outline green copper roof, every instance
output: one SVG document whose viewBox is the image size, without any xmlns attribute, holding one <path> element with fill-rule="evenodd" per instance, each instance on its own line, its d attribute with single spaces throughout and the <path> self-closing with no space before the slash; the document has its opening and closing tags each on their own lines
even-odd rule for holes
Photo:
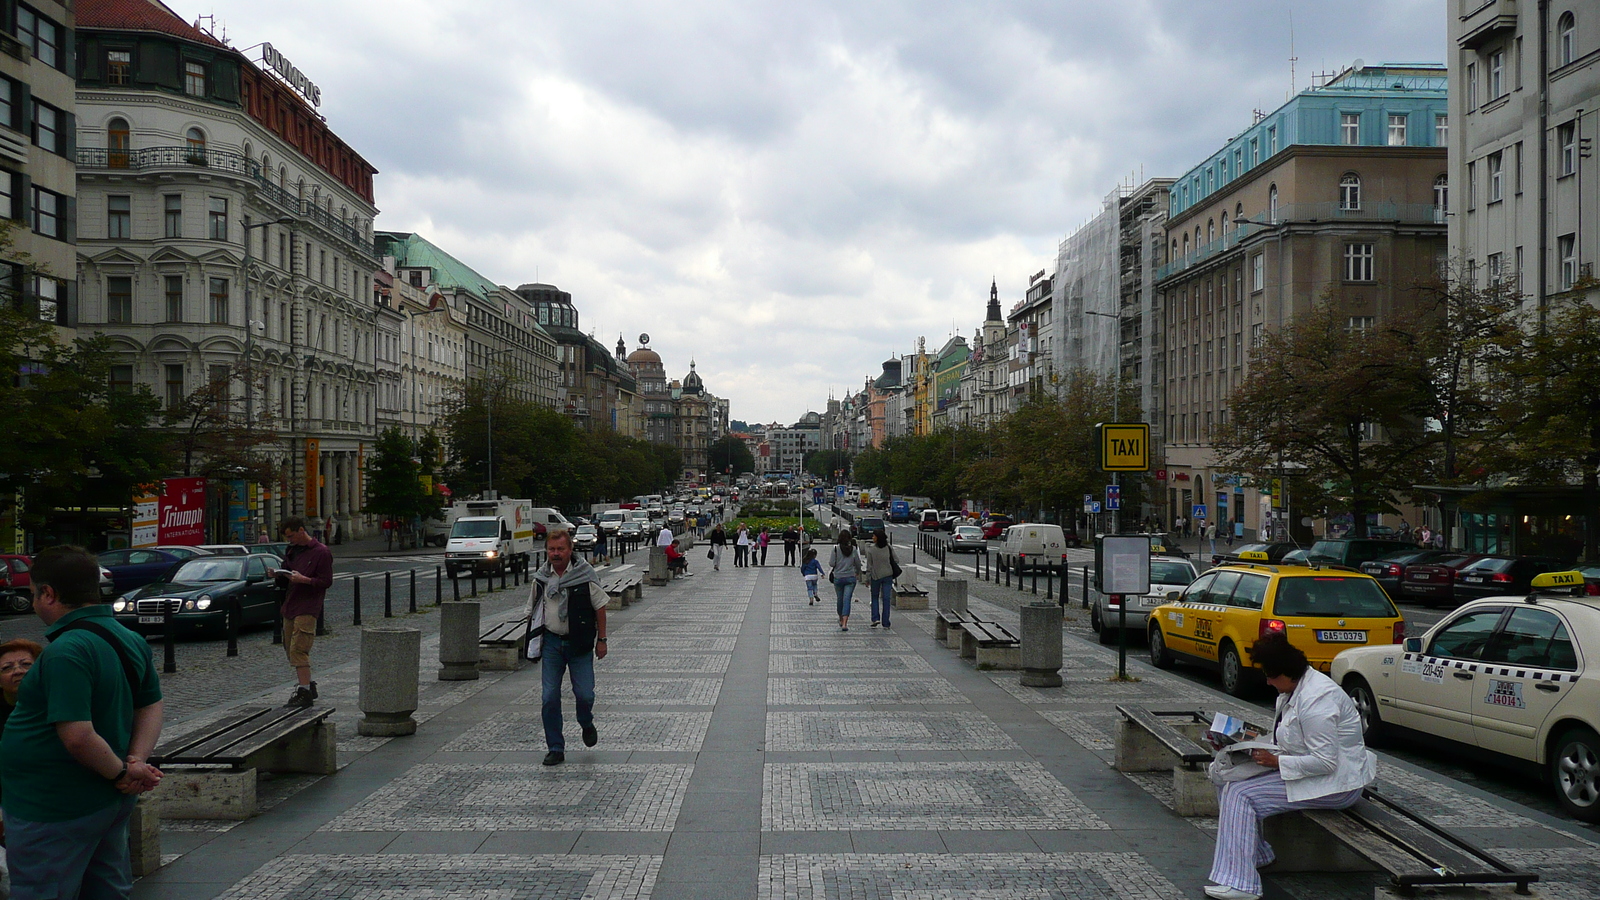
<svg viewBox="0 0 1600 900">
<path fill-rule="evenodd" d="M 374 233 L 377 256 L 394 256 L 399 267 L 431 268 L 434 273 L 433 282 L 442 288 L 462 288 L 476 295 L 481 299 L 486 299 L 497 289 L 498 285 L 418 234 L 380 231 Z"/>
</svg>

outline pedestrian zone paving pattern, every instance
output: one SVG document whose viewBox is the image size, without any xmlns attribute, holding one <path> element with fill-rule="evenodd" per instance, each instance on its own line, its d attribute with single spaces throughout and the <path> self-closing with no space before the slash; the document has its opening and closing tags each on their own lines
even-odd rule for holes
<svg viewBox="0 0 1600 900">
<path fill-rule="evenodd" d="M 890 652 L 897 653 L 910 653 L 915 651 L 901 636 L 869 633 L 865 635 L 846 634 L 835 630 L 824 635 L 799 637 L 775 635 L 769 639 L 769 650 L 774 653 Z"/>
<path fill-rule="evenodd" d="M 840 680 L 812 677 L 772 678 L 768 681 L 768 706 L 848 705 L 913 704 L 972 704 L 967 696 L 941 677 Z"/>
<path fill-rule="evenodd" d="M 334 832 L 363 831 L 672 831 L 694 767 L 684 764 L 622 764 L 590 765 L 571 763 L 558 767 L 530 765 L 420 764 L 318 830 Z"/>
<path fill-rule="evenodd" d="M 597 723 L 605 726 L 605 749 L 627 751 L 698 751 L 702 746 L 712 714 L 708 711 L 643 712 L 625 711 L 609 711 Z M 442 747 L 442 751 L 530 751 L 545 752 L 545 741 L 540 710 L 500 711 Z"/>
<path fill-rule="evenodd" d="M 1108 900 L 1164 900 L 1179 895 L 1175 887 L 1134 853 L 1037 853 L 1033 854 L 790 854 L 761 857 L 758 900 L 1023 900 L 1101 898 Z"/>
<path fill-rule="evenodd" d="M 975 712 L 829 712 L 768 712 L 766 733 L 767 749 L 773 751 L 909 750 L 1018 750 L 1017 744 L 986 716 Z"/>
<path fill-rule="evenodd" d="M 288 855 L 272 861 L 223 894 L 220 900 L 475 900 L 553 900 L 571 898 L 604 898 L 608 900 L 641 900 L 650 896 L 661 864 L 661 857 L 608 855 L 386 854 L 382 855 Z"/>
<path fill-rule="evenodd" d="M 716 704 L 722 683 L 720 678 L 700 677 L 670 677 L 654 676 L 649 678 L 599 679 L 596 686 L 596 705 L 602 709 L 615 705 L 661 705 L 695 707 L 711 707 Z M 513 702 L 520 705 L 542 705 L 542 685 L 536 684 Z M 571 691 L 564 691 L 564 701 L 571 700 Z M 601 661 L 600 666 L 607 665 L 606 661 Z"/>
<path fill-rule="evenodd" d="M 893 675 L 898 674 L 932 674 L 935 670 L 918 654 L 876 655 L 847 653 L 830 655 L 771 655 L 769 665 L 769 673 L 776 674 L 858 675 L 869 674 Z"/>
</svg>

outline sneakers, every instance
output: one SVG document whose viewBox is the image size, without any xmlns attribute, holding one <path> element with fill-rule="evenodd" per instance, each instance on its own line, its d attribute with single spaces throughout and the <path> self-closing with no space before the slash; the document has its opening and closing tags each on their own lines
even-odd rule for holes
<svg viewBox="0 0 1600 900">
<path fill-rule="evenodd" d="M 564 762 L 564 751 L 552 751 L 547 752 L 542 764 L 545 766 L 553 766 L 558 765 Z"/>
<path fill-rule="evenodd" d="M 876 629 L 880 627 L 880 623 L 876 620 L 872 620 L 870 628 Z"/>
<path fill-rule="evenodd" d="M 318 689 L 317 682 L 313 681 L 309 682 L 310 696 L 313 701 L 318 699 Z"/>
<path fill-rule="evenodd" d="M 313 705 L 315 696 L 311 688 L 304 686 L 297 686 L 284 706 L 288 708 L 308 708 Z"/>
<path fill-rule="evenodd" d="M 582 727 L 581 731 L 583 744 L 587 747 L 592 747 L 596 745 L 598 737 L 596 728 L 591 724 Z"/>
<path fill-rule="evenodd" d="M 1245 892 L 1224 885 L 1209 885 L 1204 888 L 1204 893 L 1214 900 L 1259 900 L 1260 895 Z"/>
</svg>

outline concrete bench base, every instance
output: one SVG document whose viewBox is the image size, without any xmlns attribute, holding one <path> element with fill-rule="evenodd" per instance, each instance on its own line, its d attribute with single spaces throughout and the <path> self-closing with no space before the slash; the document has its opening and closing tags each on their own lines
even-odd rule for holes
<svg viewBox="0 0 1600 900">
<path fill-rule="evenodd" d="M 965 633 L 958 627 L 947 629 L 947 633 L 944 639 L 945 646 L 949 649 L 955 650 L 959 652 L 962 648 L 962 637 Z"/>
<path fill-rule="evenodd" d="M 331 720 L 323 719 L 314 726 L 302 729 L 287 740 L 252 755 L 249 759 L 249 766 L 268 772 L 289 772 L 328 775 L 336 774 L 338 767 L 336 725 Z"/>
<path fill-rule="evenodd" d="M 129 821 L 129 845 L 133 876 L 140 877 L 153 873 L 161 867 L 160 821 L 161 817 L 158 805 L 148 793 L 140 796 Z"/>
<path fill-rule="evenodd" d="M 615 610 L 626 609 L 629 605 L 625 592 L 622 593 L 610 595 L 607 603 L 605 607 L 608 610 Z"/>
<path fill-rule="evenodd" d="M 1215 817 L 1219 814 L 1218 790 L 1210 781 L 1205 768 L 1188 768 L 1180 764 L 1173 767 L 1173 809 L 1179 816 L 1194 817 Z"/>
<path fill-rule="evenodd" d="M 928 596 L 924 594 L 896 594 L 892 601 L 894 609 L 909 610 L 924 610 L 929 608 Z"/>
<path fill-rule="evenodd" d="M 974 660 L 977 667 L 998 670 L 1017 670 L 1021 668 L 1021 653 L 1020 646 L 1014 644 L 987 647 L 980 645 L 975 646 L 974 653 Z"/>
<path fill-rule="evenodd" d="M 518 671 L 526 665 L 526 645 L 521 642 L 510 646 L 480 646 L 479 669 L 485 671 Z"/>
<path fill-rule="evenodd" d="M 257 813 L 256 769 L 250 768 L 241 770 L 168 769 L 153 795 L 160 814 L 168 818 L 182 818 L 216 820 L 246 820 Z"/>
<path fill-rule="evenodd" d="M 1263 822 L 1262 837 L 1276 848 L 1293 848 L 1292 852 L 1279 854 L 1274 863 L 1261 869 L 1265 873 L 1372 871 L 1380 870 L 1322 827 L 1296 811 L 1268 817 Z"/>
</svg>

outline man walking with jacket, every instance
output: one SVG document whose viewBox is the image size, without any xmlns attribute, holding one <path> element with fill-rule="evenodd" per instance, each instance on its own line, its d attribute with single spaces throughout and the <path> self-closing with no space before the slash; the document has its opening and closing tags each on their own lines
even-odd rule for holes
<svg viewBox="0 0 1600 900">
<path fill-rule="evenodd" d="M 569 672 L 576 701 L 576 715 L 585 747 L 594 747 L 599 737 L 593 721 L 595 659 L 607 656 L 606 596 L 594 569 L 585 561 L 573 558 L 572 537 L 565 529 L 551 529 L 546 540 L 547 563 L 533 574 L 531 621 L 541 642 L 542 696 L 542 720 L 548 751 L 542 763 L 550 767 L 565 762 L 561 692 L 563 674 Z"/>
</svg>

